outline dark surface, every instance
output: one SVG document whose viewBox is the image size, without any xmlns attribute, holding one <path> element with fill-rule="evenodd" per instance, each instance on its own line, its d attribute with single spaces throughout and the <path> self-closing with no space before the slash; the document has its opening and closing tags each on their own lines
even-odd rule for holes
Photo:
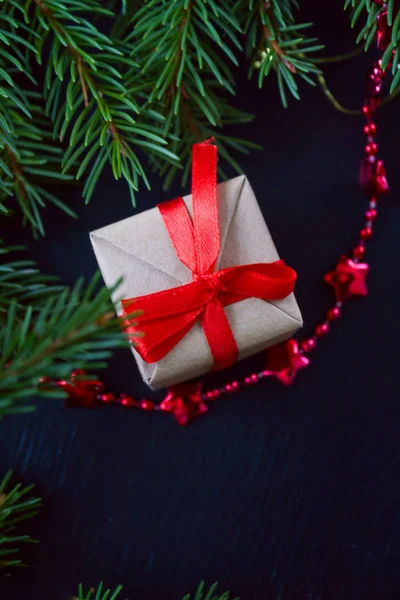
<svg viewBox="0 0 400 600">
<path fill-rule="evenodd" d="M 367 256 L 371 267 L 368 298 L 349 304 L 341 320 L 312 356 L 312 364 L 289 389 L 270 381 L 216 403 L 208 416 L 183 429 L 168 416 L 129 412 L 111 408 L 97 411 L 67 410 L 58 402 L 42 402 L 33 416 L 9 418 L 0 424 L 0 473 L 13 466 L 18 477 L 36 484 L 46 504 L 39 518 L 28 527 L 41 541 L 25 555 L 33 568 L 0 578 L 0 600 L 63 600 L 76 590 L 79 580 L 89 586 L 103 578 L 110 586 L 124 582 L 126 597 L 139 600 L 179 600 L 185 591 L 194 590 L 200 580 L 218 581 L 246 600 L 391 599 L 400 598 L 399 437 L 398 346 L 400 281 L 398 271 L 400 222 L 398 149 L 398 103 L 388 104 L 378 117 L 378 137 L 393 189 L 383 201 L 375 233 Z M 318 90 L 304 89 L 302 103 L 291 102 L 287 112 L 280 105 L 272 78 L 260 93 L 254 82 L 248 85 L 242 73 L 238 105 L 257 114 L 256 123 L 240 130 L 265 148 L 241 160 L 282 256 L 299 271 L 297 297 L 304 315 L 306 331 L 322 316 L 332 297 L 321 277 L 355 241 L 367 200 L 355 183 L 363 143 L 361 118 L 350 118 L 335 112 Z M 133 213 L 125 187 L 106 174 L 88 209 L 81 207 L 78 191 L 70 191 L 72 205 L 79 207 L 81 218 L 77 223 L 49 211 L 46 239 L 30 246 L 44 271 L 60 274 L 65 282 L 73 282 L 79 274 L 90 276 L 96 267 L 87 232 Z M 345 104 L 359 106 L 368 62 L 364 57 L 326 69 L 330 85 Z M 307 4 L 331 53 L 350 50 L 354 44 L 339 3 L 329 3 L 334 16 L 324 16 L 326 5 L 313 12 Z M 129 351 L 119 352 L 103 377 L 110 391 L 145 394 Z M 138 194 L 138 211 L 181 193 L 178 184 L 166 195 L 159 181 L 153 180 L 153 191 Z"/>
</svg>

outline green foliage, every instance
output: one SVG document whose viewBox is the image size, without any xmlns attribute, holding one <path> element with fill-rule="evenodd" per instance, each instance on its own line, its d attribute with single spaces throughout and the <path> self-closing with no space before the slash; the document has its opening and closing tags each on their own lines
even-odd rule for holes
<svg viewBox="0 0 400 600">
<path fill-rule="evenodd" d="M 104 287 L 97 293 L 98 273 L 85 288 L 82 278 L 71 288 L 53 283 L 53 278 L 41 275 L 33 261 L 9 261 L 0 266 L 0 416 L 12 413 L 30 412 L 35 407 L 25 404 L 26 399 L 34 396 L 61 398 L 66 395 L 63 390 L 51 384 L 40 383 L 40 378 L 44 376 L 56 380 L 68 378 L 73 369 L 104 368 L 114 348 L 128 345 L 109 299 L 109 291 Z M 8 249 L 3 249 L 4 254 Z"/>
<path fill-rule="evenodd" d="M 186 185 L 190 168 L 191 147 L 194 142 L 214 136 L 219 145 L 220 155 L 240 172 L 240 168 L 231 157 L 231 149 L 246 152 L 255 145 L 220 133 L 221 128 L 231 123 L 243 123 L 251 120 L 252 116 L 236 109 L 228 102 L 226 96 L 235 94 L 235 81 L 231 68 L 238 65 L 237 53 L 241 51 L 239 37 L 241 30 L 237 17 L 233 14 L 231 1 L 201 0 L 195 3 L 188 0 L 145 0 L 142 6 L 134 15 L 132 22 L 133 28 L 124 42 L 132 47 L 132 53 L 140 68 L 133 74 L 131 88 L 136 97 L 141 97 L 145 105 L 165 116 L 165 122 L 160 124 L 160 136 L 170 136 L 170 145 L 172 152 L 181 158 L 183 169 L 182 184 Z M 171 166 L 158 158 L 153 158 L 150 163 L 163 178 L 166 189 L 175 177 L 180 165 L 175 164 Z"/>
<path fill-rule="evenodd" d="M 18 311 L 24 311 L 30 304 L 34 312 L 40 311 L 49 296 L 54 296 L 62 291 L 66 288 L 58 283 L 58 277 L 43 275 L 40 271 L 34 261 L 24 259 L 22 260 L 12 260 L 0 263 L 0 325 L 4 326 L 9 308 L 15 302 Z M 20 246 L 8 246 L 0 239 L 0 256 L 5 260 L 7 254 L 14 256 L 24 248 Z"/>
<path fill-rule="evenodd" d="M 313 23 L 297 23 L 295 17 L 293 9 L 298 7 L 296 0 L 272 0 L 268 3 L 263 0 L 243 0 L 239 4 L 243 22 L 243 28 L 247 35 L 246 53 L 252 58 L 250 74 L 258 70 L 258 83 L 261 88 L 265 80 L 272 70 L 276 72 L 279 91 L 283 105 L 287 107 L 287 90 L 297 99 L 301 99 L 296 79 L 300 78 L 312 85 L 316 85 L 314 78 L 320 71 L 313 60 L 313 53 L 320 51 L 324 46 L 316 43 L 318 38 L 305 36 L 305 32 L 311 27 Z"/>
<path fill-rule="evenodd" d="M 15 107 L 9 98 L 4 99 L 2 106 L 9 119 L 11 126 L 10 130 L 0 129 L 0 164 L 3 168 L 0 177 L 0 212 L 10 213 L 7 200 L 12 194 L 16 198 L 23 217 L 23 223 L 30 225 L 34 233 L 44 235 L 44 229 L 41 214 L 41 210 L 49 203 L 54 204 L 72 217 L 76 217 L 75 213 L 53 193 L 50 186 L 74 178 L 70 175 L 66 175 L 61 172 L 61 164 L 63 153 L 63 149 L 58 143 L 54 143 L 49 120 L 42 116 L 42 107 L 36 102 L 41 98 L 38 94 L 31 92 L 26 92 L 25 96 L 29 103 L 31 119 L 27 119 L 19 107 Z M 46 188 L 41 184 L 44 178 L 46 182 Z"/>
<path fill-rule="evenodd" d="M 29 495 L 34 486 L 23 487 L 20 483 L 10 488 L 11 472 L 8 472 L 0 483 L 0 569 L 23 565 L 21 559 L 17 556 L 19 552 L 18 545 L 21 543 L 31 543 L 36 542 L 28 535 L 15 535 L 15 531 L 17 524 L 36 515 L 41 505 L 41 499 Z"/>
<path fill-rule="evenodd" d="M 197 590 L 193 596 L 189 594 L 184 597 L 183 600 L 241 600 L 238 598 L 231 598 L 230 593 L 227 591 L 221 595 L 216 593 L 218 585 L 219 584 L 215 583 L 206 591 L 204 582 L 201 582 Z"/>
<path fill-rule="evenodd" d="M 371 0 L 345 0 L 345 9 L 349 10 L 351 14 L 351 26 L 354 27 L 364 18 L 364 22 L 358 35 L 357 43 L 364 42 L 365 50 L 369 49 L 376 39 L 377 27 L 377 19 L 380 13 L 387 10 L 387 20 L 388 24 L 391 28 L 391 40 L 382 57 L 382 69 L 390 68 L 392 79 L 390 90 L 390 94 L 397 94 L 400 90 L 400 72 L 399 68 L 400 52 L 400 8 L 397 2 L 393 0 L 388 0 L 380 6 Z"/>
<path fill-rule="evenodd" d="M 82 584 L 79 585 L 78 596 L 73 600 L 116 600 L 119 596 L 123 586 L 119 586 L 113 591 L 109 589 L 104 589 L 102 581 L 97 587 L 85 592 L 83 589 Z M 207 591 L 205 588 L 204 582 L 201 582 L 197 590 L 193 596 L 189 594 L 184 596 L 183 600 L 241 600 L 238 598 L 232 599 L 228 591 L 221 595 L 216 593 L 218 584 L 214 583 Z"/>
<path fill-rule="evenodd" d="M 18 0 L 0 0 L 0 126 L 0 210 L 6 212 L 13 203 L 7 196 L 15 195 L 24 218 L 38 234 L 44 234 L 40 211 L 47 202 L 55 203 L 72 216 L 72 211 L 46 186 L 71 178 L 84 179 L 83 198 L 90 200 L 104 168 L 110 164 L 115 178 L 126 180 L 133 204 L 141 181 L 148 186 L 143 159 L 147 159 L 168 186 L 180 169 L 186 185 L 191 146 L 195 142 L 214 135 L 221 146 L 221 157 L 241 171 L 232 154 L 249 151 L 255 146 L 225 132 L 224 126 L 248 122 L 253 117 L 233 107 L 231 98 L 235 95 L 235 70 L 244 51 L 251 60 L 250 74 L 256 74 L 261 88 L 270 72 L 275 71 L 283 105 L 288 104 L 288 93 L 299 99 L 299 81 L 315 85 L 319 70 L 315 55 L 323 46 L 308 33 L 312 24 L 299 22 L 297 0 L 219 0 L 110 0 L 106 3 L 96 0 L 30 0 L 21 4 Z M 375 18 L 380 8 L 371 0 L 346 0 L 346 7 L 353 10 L 353 23 L 367 10 L 367 23 L 360 35 L 370 44 L 376 29 Z M 388 0 L 389 20 L 393 25 L 392 49 L 398 46 L 400 12 L 393 0 Z M 396 50 L 393 89 L 398 85 Z M 27 91 L 34 84 L 36 93 Z M 384 60 L 390 60 L 389 48 Z"/>
<path fill-rule="evenodd" d="M 127 52 L 127 47 L 120 41 L 114 41 L 97 28 L 95 19 L 98 15 L 105 19 L 113 18 L 113 13 L 102 6 L 97 0 L 69 1 L 62 4 L 55 0 L 35 2 L 35 11 L 26 10 L 26 18 L 31 20 L 31 26 L 38 35 L 38 60 L 42 62 L 42 45 L 45 38 L 51 37 L 51 59 L 46 64 L 44 93 L 46 113 L 54 124 L 54 136 L 66 141 L 69 146 L 62 160 L 63 173 L 69 172 L 78 159 L 80 164 L 76 174 L 77 180 L 86 173 L 87 177 L 83 193 L 85 200 L 89 202 L 104 165 L 110 162 L 115 179 L 125 178 L 133 200 L 140 176 L 147 183 L 144 170 L 138 157 L 138 151 L 144 148 L 149 155 L 160 154 L 166 159 L 177 162 L 177 157 L 164 147 L 168 142 L 157 133 L 156 123 L 163 117 L 155 113 L 149 113 L 144 106 L 140 110 L 133 94 L 126 84 L 130 79 L 130 71 L 137 71 L 137 65 Z"/>
<path fill-rule="evenodd" d="M 109 589 L 104 589 L 102 581 L 95 590 L 94 588 L 86 592 L 83 589 L 82 584 L 79 585 L 78 596 L 73 600 L 116 600 L 119 596 L 122 589 L 120 585 L 113 591 Z"/>
</svg>

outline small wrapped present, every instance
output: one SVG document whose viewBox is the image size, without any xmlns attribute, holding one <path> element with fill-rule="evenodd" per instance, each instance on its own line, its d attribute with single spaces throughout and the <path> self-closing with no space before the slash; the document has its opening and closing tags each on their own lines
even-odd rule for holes
<svg viewBox="0 0 400 600">
<path fill-rule="evenodd" d="M 90 234 L 95 254 L 107 286 L 112 287 L 121 276 L 124 281 L 113 297 L 119 315 L 128 315 L 137 310 L 142 314 L 132 323 L 128 323 L 128 331 L 142 331 L 131 348 L 144 381 L 154 390 L 200 376 L 210 371 L 231 366 L 235 361 L 249 356 L 290 337 L 303 323 L 293 292 L 296 275 L 279 257 L 248 180 L 242 175 L 216 186 L 217 147 L 208 142 L 193 145 L 192 195 L 166 202 L 152 209 L 102 228 Z"/>
</svg>

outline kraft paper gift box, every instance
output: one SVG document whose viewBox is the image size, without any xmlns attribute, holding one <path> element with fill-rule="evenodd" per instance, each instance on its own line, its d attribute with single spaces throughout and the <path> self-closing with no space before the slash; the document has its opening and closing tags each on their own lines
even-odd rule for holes
<svg viewBox="0 0 400 600">
<path fill-rule="evenodd" d="M 92 245 L 106 285 L 111 288 L 121 276 L 124 281 L 115 293 L 113 299 L 118 314 L 122 315 L 121 299 L 138 297 L 192 282 L 192 272 L 178 259 L 158 209 L 154 208 L 99 229 L 90 234 Z M 280 259 L 249 182 L 244 175 L 217 185 L 220 235 L 220 251 L 215 270 L 240 265 L 275 261 Z M 291 337 L 302 324 L 302 317 L 294 295 L 290 295 L 280 300 L 268 302 L 257 298 L 249 298 L 224 307 L 239 350 L 239 360 L 254 354 Z M 157 363 L 146 363 L 132 346 L 132 351 L 144 381 L 154 390 L 203 375 L 213 368 L 213 359 L 199 318 L 193 327 L 173 349 Z M 183 198 L 192 217 L 191 194 Z"/>
</svg>

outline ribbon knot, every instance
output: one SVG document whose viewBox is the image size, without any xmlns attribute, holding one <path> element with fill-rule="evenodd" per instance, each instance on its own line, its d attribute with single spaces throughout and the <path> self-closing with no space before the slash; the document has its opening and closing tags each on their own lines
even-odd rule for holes
<svg viewBox="0 0 400 600">
<path fill-rule="evenodd" d="M 159 361 L 171 351 L 200 319 L 214 362 L 214 370 L 228 367 L 236 362 L 239 352 L 224 306 L 252 297 L 268 301 L 284 298 L 293 291 L 297 273 L 282 261 L 236 266 L 214 271 L 220 248 L 220 240 L 216 178 L 217 148 L 208 141 L 193 146 L 192 178 L 192 199 L 193 221 L 182 198 L 163 203 L 158 207 L 176 254 L 180 261 L 192 271 L 193 281 L 185 285 L 136 298 L 122 300 L 122 306 L 125 316 L 137 310 L 141 312 L 135 323 L 127 323 L 127 332 L 141 331 L 144 336 L 135 338 L 136 348 L 143 360 L 150 363 Z"/>
<path fill-rule="evenodd" d="M 194 281 L 199 281 L 203 280 L 208 283 L 211 287 L 214 295 L 218 295 L 219 293 L 224 291 L 224 287 L 219 277 L 219 271 L 214 273 L 209 273 L 202 275 L 194 275 Z"/>
</svg>

